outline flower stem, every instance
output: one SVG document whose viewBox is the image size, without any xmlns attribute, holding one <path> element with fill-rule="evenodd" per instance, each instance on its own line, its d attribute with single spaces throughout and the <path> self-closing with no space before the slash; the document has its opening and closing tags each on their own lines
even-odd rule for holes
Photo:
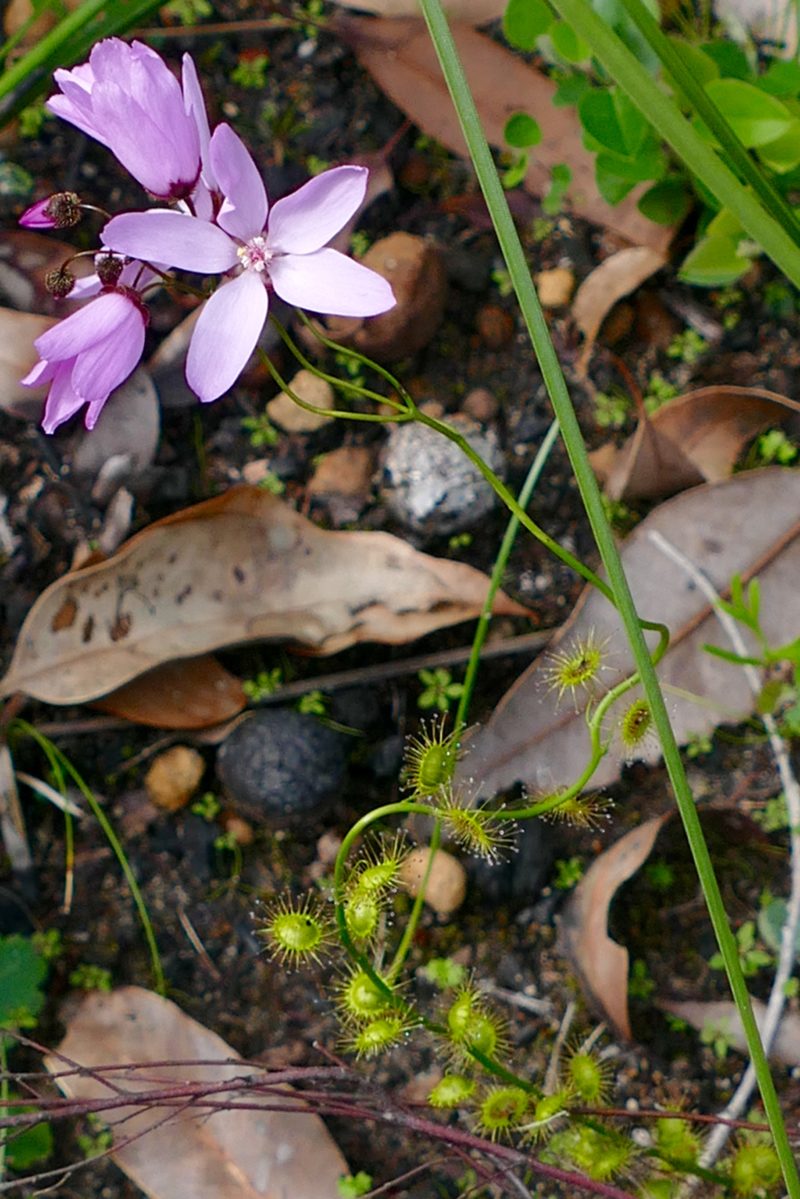
<svg viewBox="0 0 800 1199">
<path fill-rule="evenodd" d="M 479 118 L 440 0 L 420 0 L 420 5 L 458 116 L 553 407 L 558 419 L 570 461 L 660 739 L 664 759 L 740 1018 L 790 1199 L 800 1199 L 800 1181 L 774 1085 L 754 1017 L 739 960 L 738 952 L 659 684 L 612 531 L 604 511 L 601 494 L 590 465 L 582 435 L 513 220 Z M 751 197 L 747 197 L 750 205 L 755 205 L 761 244 L 767 249 L 763 234 L 766 229 L 781 266 L 786 258 L 797 265 L 796 278 L 800 282 L 800 254 L 780 227 L 768 217 Z M 555 0 L 555 6 L 568 19 L 572 16 L 584 36 L 589 36 L 596 54 L 595 24 L 607 43 L 611 33 L 583 0 Z M 747 196 L 730 171 L 703 146 L 704 155 L 713 157 L 719 175 Z M 584 30 L 579 17 L 587 9 L 594 21 Z M 648 77 L 645 81 L 648 92 L 654 90 Z M 666 98 L 658 92 L 661 105 L 667 106 Z M 605 64 L 614 73 L 614 62 Z M 696 172 L 705 179 L 702 168 Z"/>
<path fill-rule="evenodd" d="M 480 662 L 480 656 L 491 622 L 494 600 L 501 584 L 520 525 L 519 517 L 512 513 L 494 563 L 489 586 L 476 629 L 455 719 L 455 728 L 460 731 L 466 726 L 468 713 Z M 553 420 L 530 467 L 517 499 L 520 509 L 526 509 L 559 433 L 558 420 Z"/>
</svg>

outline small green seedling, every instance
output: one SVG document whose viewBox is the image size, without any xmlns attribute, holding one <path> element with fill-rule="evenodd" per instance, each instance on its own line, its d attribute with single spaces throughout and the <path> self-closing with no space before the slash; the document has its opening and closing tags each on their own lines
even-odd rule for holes
<svg viewBox="0 0 800 1199">
<path fill-rule="evenodd" d="M 436 709 L 441 712 L 448 712 L 452 703 L 460 698 L 463 692 L 463 684 L 452 680 L 451 672 L 443 667 L 432 670 L 423 669 L 418 672 L 418 678 L 424 689 L 417 700 L 418 707 L 423 710 Z"/>
</svg>

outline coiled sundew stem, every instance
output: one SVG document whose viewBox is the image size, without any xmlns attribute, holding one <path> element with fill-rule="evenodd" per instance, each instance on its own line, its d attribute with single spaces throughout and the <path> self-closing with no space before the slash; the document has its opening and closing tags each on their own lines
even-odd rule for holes
<svg viewBox="0 0 800 1199">
<path fill-rule="evenodd" d="M 553 408 L 613 594 L 613 601 L 621 618 L 661 744 L 663 756 L 745 1036 L 790 1199 L 800 1199 L 800 1179 L 739 960 L 738 947 L 730 925 L 656 673 L 609 522 L 604 511 L 600 490 L 589 462 L 585 444 L 531 276 L 530 271 L 440 0 L 420 0 L 420 6 L 454 105 Z M 792 259 L 797 250 L 781 230 L 779 262 Z M 597 26 L 608 44 L 620 42 L 603 21 Z M 563 0 L 557 1 L 565 16 L 572 16 Z"/>
</svg>

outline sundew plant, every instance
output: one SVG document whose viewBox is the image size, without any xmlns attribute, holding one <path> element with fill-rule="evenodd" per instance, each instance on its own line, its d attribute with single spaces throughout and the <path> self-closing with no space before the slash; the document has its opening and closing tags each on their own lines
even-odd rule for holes
<svg viewBox="0 0 800 1199">
<path fill-rule="evenodd" d="M 597 1194 L 620 1197 L 622 1182 L 651 1197 L 677 1195 L 676 1177 L 701 1176 L 721 1193 L 756 1197 L 783 1182 L 791 1199 L 800 1199 L 800 1180 L 744 981 L 740 960 L 655 671 L 670 641 L 657 612 L 637 612 L 527 264 L 439 0 L 419 1 L 452 96 L 556 417 L 519 497 L 514 496 L 457 430 L 418 406 L 405 386 L 383 368 L 332 342 L 304 313 L 366 318 L 391 310 L 395 300 L 387 280 L 329 245 L 360 207 L 368 184 L 366 168 L 348 164 L 325 170 L 287 196 L 270 204 L 258 166 L 236 131 L 225 122 L 210 129 L 196 64 L 184 55 L 180 81 L 160 56 L 140 41 L 100 40 L 83 64 L 55 72 L 58 93 L 46 102 L 49 110 L 107 147 L 153 199 L 141 210 L 111 214 L 71 190 L 47 197 L 29 208 L 20 222 L 28 228 L 66 230 L 84 220 L 98 223 L 93 274 L 76 280 L 69 260 L 47 278 L 52 294 L 81 300 L 81 306 L 37 339 L 38 362 L 23 382 L 48 387 L 42 427 L 50 434 L 79 411 L 92 429 L 111 392 L 133 372 L 143 353 L 149 299 L 160 288 L 192 289 L 181 271 L 208 280 L 188 351 L 186 382 L 202 403 L 215 402 L 233 386 L 257 346 L 275 295 L 298 309 L 309 336 L 384 380 L 389 395 L 369 390 L 357 375 L 339 379 L 311 361 L 285 327 L 275 322 L 284 345 L 299 363 L 339 389 L 338 418 L 388 423 L 421 422 L 457 444 L 487 479 L 510 513 L 509 531 L 497 555 L 492 587 L 496 591 L 519 525 L 602 594 L 620 616 L 636 665 L 630 675 L 610 688 L 603 685 L 605 645 L 595 637 L 561 648 L 549 663 L 550 684 L 558 699 L 586 696 L 586 766 L 568 787 L 509 807 L 477 799 L 465 756 L 469 708 L 491 607 L 489 596 L 456 711 L 430 720 L 407 748 L 399 800 L 366 813 L 346 834 L 336 859 L 331 896 L 282 896 L 266 902 L 257 930 L 279 968 L 338 966 L 330 980 L 345 1049 L 359 1059 L 373 1060 L 416 1036 L 430 1040 L 445 1071 L 427 1099 L 433 1110 L 461 1113 L 468 1126 L 489 1141 L 509 1140 L 529 1154 L 529 1168 Z M 722 1170 L 708 1178 L 700 1164 L 702 1145 L 690 1122 L 674 1114 L 661 1119 L 647 1152 L 602 1117 L 611 1084 L 594 1042 L 558 1053 L 546 1078 L 535 1078 L 511 1053 L 505 1024 L 472 977 L 462 980 L 429 1009 L 416 1001 L 407 961 L 422 912 L 425 882 L 403 922 L 390 921 L 410 846 L 395 826 L 412 813 L 431 822 L 431 860 L 443 839 L 492 862 L 512 851 L 518 822 L 546 817 L 585 827 L 603 818 L 602 802 L 589 793 L 594 773 L 615 738 L 633 758 L 654 735 L 658 738 L 739 1013 L 771 1135 L 739 1140 Z M 682 103 L 663 92 L 618 34 L 586 0 L 553 0 L 553 9 L 591 48 L 598 65 L 685 167 L 794 283 L 800 284 L 800 235 L 783 197 L 750 156 L 714 102 L 715 89 L 696 89 L 671 59 L 657 24 L 638 0 L 620 0 L 628 21 L 677 81 Z M 526 512 L 531 493 L 556 437 L 563 438 L 605 571 L 605 580 L 552 538 Z M 714 132 L 715 145 L 699 133 L 686 105 Z M 281 389 L 289 389 L 274 363 L 265 363 Z"/>
</svg>

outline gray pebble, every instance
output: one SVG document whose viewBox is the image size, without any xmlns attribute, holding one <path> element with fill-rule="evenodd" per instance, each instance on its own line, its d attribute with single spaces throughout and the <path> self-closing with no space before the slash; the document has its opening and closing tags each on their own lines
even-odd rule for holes
<svg viewBox="0 0 800 1199">
<path fill-rule="evenodd" d="M 327 727 L 314 717 L 287 708 L 258 712 L 235 728 L 218 751 L 216 769 L 232 806 L 251 819 L 275 824 L 322 815 L 336 797 L 345 775 L 351 739 Z"/>
<path fill-rule="evenodd" d="M 382 497 L 394 517 L 408 529 L 423 538 L 449 535 L 476 525 L 495 507 L 496 497 L 493 489 L 458 447 L 439 433 L 419 424 L 392 426 L 383 456 Z M 503 476 L 504 460 L 496 434 L 491 430 L 483 430 L 471 419 L 458 414 L 448 420 L 498 475 Z"/>
</svg>

